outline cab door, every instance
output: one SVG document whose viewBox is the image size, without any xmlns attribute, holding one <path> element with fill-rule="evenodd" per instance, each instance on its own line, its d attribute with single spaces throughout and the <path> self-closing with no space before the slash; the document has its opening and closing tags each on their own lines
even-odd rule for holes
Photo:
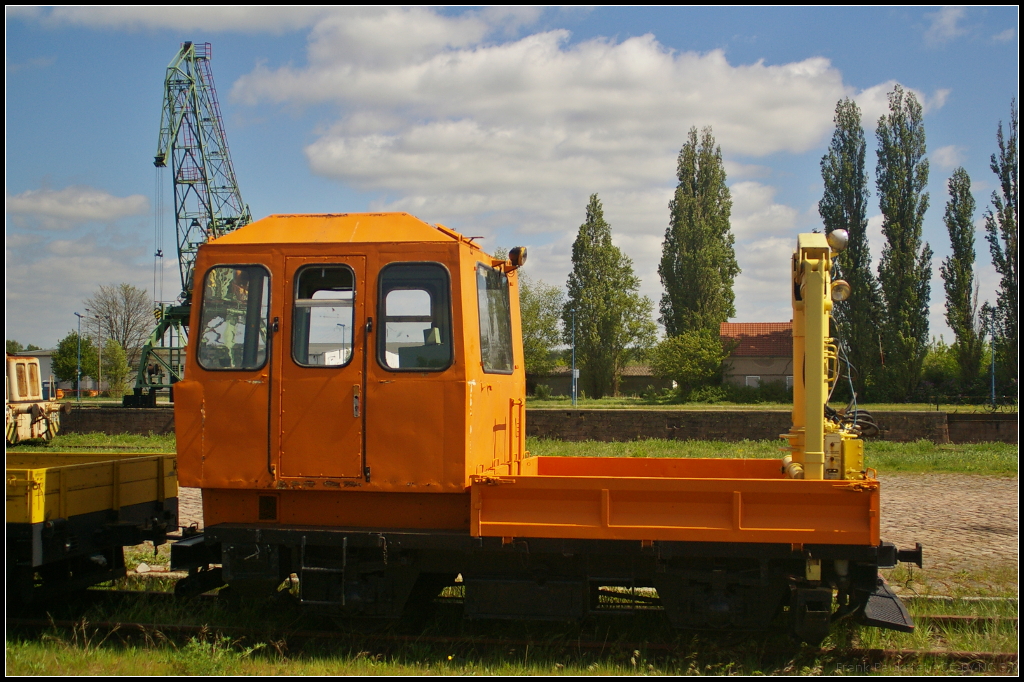
<svg viewBox="0 0 1024 682">
<path fill-rule="evenodd" d="M 348 256 L 325 258 L 286 258 L 288 339 L 282 339 L 277 350 L 280 354 L 280 466 L 278 475 L 282 478 L 357 478 L 363 476 L 363 439 L 365 379 L 364 352 L 365 256 Z"/>
</svg>

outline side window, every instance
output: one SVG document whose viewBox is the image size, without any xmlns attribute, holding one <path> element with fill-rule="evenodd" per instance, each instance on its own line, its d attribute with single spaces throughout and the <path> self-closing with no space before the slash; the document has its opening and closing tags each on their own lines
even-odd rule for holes
<svg viewBox="0 0 1024 682">
<path fill-rule="evenodd" d="M 354 314 L 354 273 L 347 265 L 319 265 L 302 268 L 296 275 L 293 315 L 293 329 L 292 350 L 294 362 L 303 366 L 343 366 L 350 362 L 353 351 L 352 345 Z"/>
<path fill-rule="evenodd" d="M 26 363 L 20 361 L 16 366 L 17 387 L 18 393 L 18 399 L 24 400 L 29 398 L 26 371 Z"/>
<path fill-rule="evenodd" d="M 441 371 L 452 364 L 452 347 L 450 281 L 448 272 L 442 265 L 435 263 L 397 263 L 386 266 L 381 272 L 378 308 L 379 324 L 377 351 L 379 363 L 389 370 Z"/>
<path fill-rule="evenodd" d="M 479 312 L 481 358 L 484 371 L 488 373 L 509 373 L 513 372 L 511 321 L 508 278 L 505 273 L 478 263 L 477 270 L 478 304 Z"/>
<path fill-rule="evenodd" d="M 210 370 L 249 370 L 261 368 L 266 360 L 267 331 L 270 300 L 269 273 L 264 267 L 256 265 L 215 266 L 206 273 L 198 338 L 198 360 L 201 367 Z"/>
<path fill-rule="evenodd" d="M 40 387 L 39 370 L 38 365 L 34 362 L 28 363 L 29 375 L 29 391 L 32 397 L 40 398 Z"/>
</svg>

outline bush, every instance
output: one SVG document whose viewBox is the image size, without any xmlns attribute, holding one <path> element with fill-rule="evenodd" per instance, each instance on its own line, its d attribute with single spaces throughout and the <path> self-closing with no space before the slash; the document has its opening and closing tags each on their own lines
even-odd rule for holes
<svg viewBox="0 0 1024 682">
<path fill-rule="evenodd" d="M 537 384 L 534 389 L 534 396 L 539 399 L 546 399 L 550 398 L 552 392 L 550 386 L 543 384 Z"/>
<path fill-rule="evenodd" d="M 653 350 L 651 366 L 656 376 L 677 382 L 680 397 L 689 396 L 695 389 L 709 386 L 720 374 L 722 365 L 727 356 L 719 337 L 707 330 L 692 330 L 664 340 Z"/>
</svg>

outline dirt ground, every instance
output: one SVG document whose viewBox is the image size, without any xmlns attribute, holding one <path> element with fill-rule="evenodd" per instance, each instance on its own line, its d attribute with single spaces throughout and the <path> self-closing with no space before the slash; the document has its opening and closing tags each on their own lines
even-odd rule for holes
<svg viewBox="0 0 1024 682">
<path fill-rule="evenodd" d="M 930 574 L 949 574 L 964 570 L 977 571 L 1018 566 L 1018 478 L 971 475 L 939 474 L 900 474 L 880 477 L 882 485 L 881 514 L 881 538 L 903 548 L 913 548 L 916 541 L 924 547 L 924 567 Z M 202 524 L 199 490 L 183 487 L 179 492 L 180 523 L 185 526 L 195 523 Z"/>
</svg>

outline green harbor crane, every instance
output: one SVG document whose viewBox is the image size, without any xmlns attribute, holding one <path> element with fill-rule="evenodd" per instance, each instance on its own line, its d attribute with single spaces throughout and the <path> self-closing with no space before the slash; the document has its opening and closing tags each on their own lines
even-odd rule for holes
<svg viewBox="0 0 1024 682">
<path fill-rule="evenodd" d="M 251 214 L 240 193 L 231 160 L 210 63 L 212 51 L 209 43 L 185 42 L 167 67 L 158 146 L 153 165 L 161 169 L 170 163 L 174 192 L 177 249 L 182 289 L 177 305 L 166 306 L 161 303 L 153 310 L 158 323 L 142 349 L 133 393 L 124 397 L 124 406 L 155 407 L 158 393 L 166 388 L 173 395 L 172 386 L 182 378 L 193 289 L 193 271 L 199 246 L 251 222 Z"/>
</svg>

